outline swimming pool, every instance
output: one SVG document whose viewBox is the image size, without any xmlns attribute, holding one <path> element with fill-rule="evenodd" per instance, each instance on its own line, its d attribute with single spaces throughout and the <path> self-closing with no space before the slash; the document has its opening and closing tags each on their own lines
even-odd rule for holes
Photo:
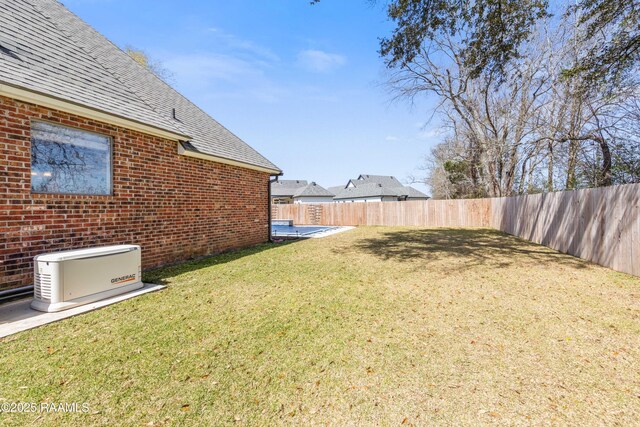
<svg viewBox="0 0 640 427">
<path fill-rule="evenodd" d="M 291 226 L 275 224 L 272 224 L 271 228 L 272 236 L 275 237 L 299 237 L 308 236 L 330 230 L 334 229 L 339 227 L 323 226 Z"/>
</svg>

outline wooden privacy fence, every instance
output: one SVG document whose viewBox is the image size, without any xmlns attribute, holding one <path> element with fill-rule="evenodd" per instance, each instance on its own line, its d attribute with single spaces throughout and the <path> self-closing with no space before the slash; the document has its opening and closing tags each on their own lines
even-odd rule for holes
<svg viewBox="0 0 640 427">
<path fill-rule="evenodd" d="M 491 226 L 499 230 L 608 267 L 618 271 L 640 276 L 640 184 L 625 185 L 581 190 L 492 199 Z"/>
<path fill-rule="evenodd" d="M 370 225 L 404 226 L 451 227 L 489 227 L 491 222 L 491 199 L 470 199 L 466 200 L 437 200 L 393 202 L 341 203 L 272 205 L 272 218 L 277 219 L 293 219 L 295 224 L 304 225 L 324 225 L 347 226 Z"/>
<path fill-rule="evenodd" d="M 373 225 L 396 226 L 455 227 L 491 227 L 581 258 L 627 273 L 640 276 L 640 183 L 619 186 L 491 199 L 441 200 L 395 202 L 340 203 L 276 205 L 272 206 L 273 219 L 293 219 L 296 225 Z"/>
</svg>

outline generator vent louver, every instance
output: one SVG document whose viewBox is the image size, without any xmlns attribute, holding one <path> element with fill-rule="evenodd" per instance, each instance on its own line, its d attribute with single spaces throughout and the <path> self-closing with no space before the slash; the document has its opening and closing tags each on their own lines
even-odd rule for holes
<svg viewBox="0 0 640 427">
<path fill-rule="evenodd" d="M 51 300 L 51 293 L 52 279 L 50 274 L 41 274 L 36 271 L 34 279 L 34 287 L 35 297 L 40 300 L 50 302 Z"/>
</svg>

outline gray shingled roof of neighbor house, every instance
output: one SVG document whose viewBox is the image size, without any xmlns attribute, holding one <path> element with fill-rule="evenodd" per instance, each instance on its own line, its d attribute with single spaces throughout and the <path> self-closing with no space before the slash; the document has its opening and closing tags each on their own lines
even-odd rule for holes
<svg viewBox="0 0 640 427">
<path fill-rule="evenodd" d="M 0 84 L 21 88 L 130 120 L 183 136 L 182 146 L 188 151 L 212 156 L 266 169 L 278 173 L 280 169 L 163 81 L 156 76 L 55 0 L 0 0 Z"/>
<path fill-rule="evenodd" d="M 306 186 L 298 189 L 293 196 L 294 198 L 305 197 L 333 197 L 334 194 L 323 187 L 314 182 L 311 182 Z"/>
<path fill-rule="evenodd" d="M 399 180 L 392 176 L 368 175 L 360 175 L 357 179 L 353 179 L 348 182 L 354 185 L 353 187 L 331 187 L 330 189 L 335 192 L 334 200 L 339 200 L 356 198 L 379 197 L 406 197 L 410 199 L 429 199 L 427 195 L 412 187 L 402 185 Z"/>
<path fill-rule="evenodd" d="M 429 199 L 430 197 L 418 190 L 408 185 L 404 187 L 408 192 L 407 196 L 411 199 Z"/>
<path fill-rule="evenodd" d="M 382 184 L 370 183 L 361 184 L 356 187 L 352 187 L 344 188 L 336 194 L 334 198 L 337 200 L 342 199 L 372 197 L 382 197 L 386 196 L 393 197 L 397 197 L 405 195 L 402 188 L 394 188 L 384 187 Z"/>
<path fill-rule="evenodd" d="M 297 190 L 304 187 L 308 185 L 308 182 L 305 180 L 278 180 L 271 183 L 271 196 L 289 197 L 293 197 Z"/>
<path fill-rule="evenodd" d="M 396 188 L 403 187 L 403 184 L 393 176 L 370 175 L 366 175 L 362 174 L 355 180 L 351 180 L 352 183 L 357 186 L 359 185 L 371 183 L 380 184 L 384 187 L 391 188 Z"/>
<path fill-rule="evenodd" d="M 335 195 L 342 191 L 345 187 L 344 185 L 340 186 L 337 186 L 327 187 L 327 190 L 333 194 Z"/>
</svg>

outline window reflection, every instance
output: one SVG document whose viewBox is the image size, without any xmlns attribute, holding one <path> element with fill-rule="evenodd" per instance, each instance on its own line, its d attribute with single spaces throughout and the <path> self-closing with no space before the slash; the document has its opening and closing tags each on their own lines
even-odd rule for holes
<svg viewBox="0 0 640 427">
<path fill-rule="evenodd" d="M 89 132 L 43 122 L 32 122 L 31 137 L 31 187 L 33 192 L 52 193 L 107 195 L 111 193 L 111 141 L 109 137 Z"/>
</svg>

